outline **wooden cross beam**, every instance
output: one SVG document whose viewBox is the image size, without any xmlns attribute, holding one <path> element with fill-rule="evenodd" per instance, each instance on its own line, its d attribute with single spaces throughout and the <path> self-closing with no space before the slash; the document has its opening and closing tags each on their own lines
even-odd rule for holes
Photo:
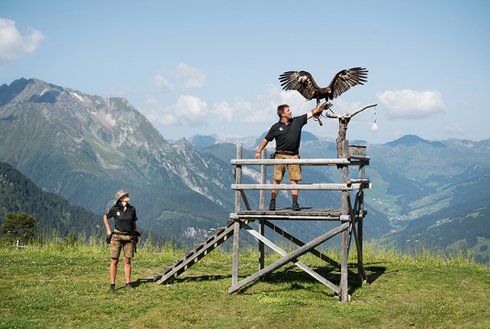
<svg viewBox="0 0 490 329">
<path fill-rule="evenodd" d="M 245 286 L 257 280 L 267 274 L 279 268 L 303 255 L 327 240 L 340 233 L 348 229 L 350 225 L 350 222 L 344 222 L 344 223 L 325 233 L 307 243 L 301 247 L 290 253 L 285 255 L 281 258 L 275 262 L 265 267 L 254 274 L 239 282 L 233 284 L 229 290 L 229 294 L 235 292 L 239 290 Z M 262 241 L 265 243 L 265 240 Z"/>
<path fill-rule="evenodd" d="M 340 291 L 339 287 L 323 277 L 319 274 L 303 263 L 299 261 L 295 261 L 294 264 L 314 278 L 318 281 L 331 289 L 338 294 Z M 289 254 L 284 250 L 262 235 L 247 224 L 242 224 L 243 228 L 249 233 L 257 239 L 262 242 L 276 252 L 282 256 L 286 256 Z"/>
<path fill-rule="evenodd" d="M 279 227 L 273 224 L 269 221 L 265 220 L 263 223 L 272 230 L 286 239 L 294 243 L 299 246 L 305 245 L 305 243 Z M 341 266 L 338 262 L 319 251 L 313 248 L 309 251 L 312 254 L 331 265 L 331 266 L 335 267 L 340 270 Z M 349 270 L 349 274 L 353 275 L 357 274 Z"/>
</svg>

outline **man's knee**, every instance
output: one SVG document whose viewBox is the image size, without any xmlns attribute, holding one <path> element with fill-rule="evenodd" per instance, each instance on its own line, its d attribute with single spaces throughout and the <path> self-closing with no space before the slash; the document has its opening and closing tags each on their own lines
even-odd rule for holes
<svg viewBox="0 0 490 329">
<path fill-rule="evenodd" d="M 131 258 L 125 257 L 124 258 L 124 263 L 128 265 L 132 264 L 131 263 Z"/>
</svg>

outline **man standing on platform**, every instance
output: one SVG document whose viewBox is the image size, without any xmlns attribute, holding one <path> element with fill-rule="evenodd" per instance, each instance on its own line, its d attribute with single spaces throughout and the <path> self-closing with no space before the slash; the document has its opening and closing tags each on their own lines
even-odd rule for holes
<svg viewBox="0 0 490 329">
<path fill-rule="evenodd" d="M 260 144 L 254 156 L 255 159 L 260 159 L 261 151 L 266 147 L 268 143 L 275 139 L 276 143 L 276 149 L 274 155 L 274 159 L 300 159 L 299 150 L 301 138 L 301 132 L 303 127 L 311 117 L 318 117 L 327 108 L 332 104 L 327 102 L 311 110 L 307 113 L 293 118 L 289 105 L 285 104 L 279 105 L 277 109 L 277 114 L 280 120 L 272 126 Z M 301 165 L 287 164 L 291 184 L 297 184 L 302 180 Z M 286 165 L 274 165 L 274 177 L 273 184 L 280 184 L 284 176 Z M 298 190 L 291 190 L 292 198 L 292 211 L 299 211 L 300 209 L 298 202 Z M 272 190 L 269 210 L 274 211 L 276 208 L 276 202 L 277 190 Z"/>
</svg>

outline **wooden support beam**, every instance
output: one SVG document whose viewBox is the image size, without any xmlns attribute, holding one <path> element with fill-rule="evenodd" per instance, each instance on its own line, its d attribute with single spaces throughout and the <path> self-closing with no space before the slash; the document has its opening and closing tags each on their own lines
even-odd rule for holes
<svg viewBox="0 0 490 329">
<path fill-rule="evenodd" d="M 273 263 L 245 279 L 235 284 L 229 289 L 229 293 L 235 292 L 239 290 L 245 286 L 255 281 L 261 277 L 281 267 L 291 261 L 295 259 L 308 252 L 313 248 L 317 246 L 336 235 L 347 230 L 349 226 L 349 222 L 346 222 L 312 240 L 296 250 Z"/>
<path fill-rule="evenodd" d="M 260 190 L 259 193 L 259 209 L 265 209 L 266 203 L 266 195 L 265 190 Z M 260 168 L 260 184 L 264 184 L 266 183 L 267 173 L 267 166 L 265 165 L 261 165 Z M 262 160 L 267 158 L 267 149 L 263 148 L 261 155 Z"/>
<path fill-rule="evenodd" d="M 287 232 L 276 225 L 275 225 L 268 221 L 264 221 L 265 225 L 275 232 L 292 242 L 299 246 L 301 246 L 305 245 L 305 243 Z M 329 264 L 339 269 L 340 269 L 340 264 L 331 258 L 327 256 L 314 248 L 310 250 L 310 254 L 311 253 Z"/>
<path fill-rule="evenodd" d="M 259 220 L 263 219 L 270 220 L 303 220 L 326 221 L 337 221 L 341 219 L 340 212 L 336 209 L 325 209 L 325 211 L 310 211 L 307 209 L 303 209 L 300 211 L 293 211 L 289 209 L 276 209 L 276 211 L 255 211 L 235 213 L 230 213 L 230 219 L 239 220 Z"/>
<path fill-rule="evenodd" d="M 359 239 L 357 232 L 356 227 L 355 215 L 351 205 L 351 199 L 349 194 L 348 198 L 350 217 L 351 215 L 351 226 L 352 234 L 354 237 L 357 253 L 357 260 L 358 272 L 362 282 L 366 280 L 367 280 L 367 275 L 364 268 L 362 257 L 361 245 Z"/>
<path fill-rule="evenodd" d="M 245 193 L 245 191 L 241 190 L 240 189 L 241 196 L 245 206 L 247 210 L 251 210 L 250 204 L 247 197 Z"/>
<path fill-rule="evenodd" d="M 352 184 L 349 187 L 347 183 L 344 184 L 340 183 L 321 183 L 317 184 L 232 184 L 230 189 L 237 190 L 318 190 L 341 191 L 348 191 L 359 187 L 359 184 Z"/>
<path fill-rule="evenodd" d="M 334 291 L 334 292 L 339 293 L 339 287 L 323 277 L 303 263 L 299 261 L 295 261 L 294 264 L 318 281 Z M 260 234 L 247 224 L 242 224 L 244 229 L 253 236 L 257 239 L 261 241 L 268 246 L 273 250 L 278 253 L 282 256 L 287 256 L 288 254 L 287 252 L 262 235 Z"/>
<path fill-rule="evenodd" d="M 264 243 L 259 240 L 258 245 L 259 256 L 258 260 L 259 266 L 259 270 L 263 269 L 265 265 L 265 252 Z M 259 209 L 266 209 L 266 190 L 259 190 Z M 261 175 L 260 178 L 260 184 L 265 184 L 267 176 L 267 165 L 261 165 L 260 168 Z M 265 237 L 265 229 L 263 221 L 259 221 L 259 233 Z M 262 160 L 267 158 L 267 150 L 265 147 L 262 151 L 261 156 Z"/>
<path fill-rule="evenodd" d="M 236 284 L 238 282 L 239 268 L 239 251 L 240 229 L 240 222 L 238 221 L 233 224 L 233 237 L 232 258 L 232 286 Z"/>
<path fill-rule="evenodd" d="M 341 268 L 340 291 L 340 298 L 342 302 L 349 301 L 350 297 L 348 293 L 348 273 L 347 269 L 348 263 L 348 234 L 347 230 L 343 230 L 341 234 Z M 342 224 L 350 225 L 350 222 Z"/>
<path fill-rule="evenodd" d="M 340 299 L 344 302 L 349 301 L 348 286 L 348 260 L 349 246 L 348 231 L 344 230 L 341 234 L 341 264 L 340 295 Z M 344 127 L 342 133 L 340 128 L 339 131 L 339 137 L 337 140 L 337 149 L 338 157 L 347 157 L 349 152 L 349 144 L 347 139 L 345 139 L 345 132 L 349 120 L 342 122 L 339 119 L 339 124 Z M 350 191 L 342 191 L 341 208 L 341 220 L 344 218 L 350 219 L 349 206 L 349 199 Z M 340 169 L 342 170 L 343 182 L 348 185 L 349 177 L 349 166 L 342 166 Z M 344 223 L 350 225 L 350 221 Z"/>
<path fill-rule="evenodd" d="M 265 264 L 265 248 L 264 243 L 263 241 L 259 239 L 259 247 L 258 245 L 259 253 L 258 262 L 259 264 L 258 269 L 260 270 L 264 268 Z M 259 221 L 258 225 L 259 227 L 259 233 L 260 235 L 265 237 L 265 230 L 264 221 Z"/>
<path fill-rule="evenodd" d="M 238 282 L 239 268 L 239 251 L 240 229 L 240 222 L 236 221 L 233 225 L 233 236 L 232 259 L 232 286 Z M 241 191 L 235 191 L 235 211 L 236 213 L 240 211 L 240 203 Z M 241 184 L 241 176 L 242 170 L 241 166 L 237 166 L 235 173 L 235 181 L 237 184 Z M 242 156 L 242 145 L 238 143 L 236 153 L 236 158 L 241 160 Z"/>
<path fill-rule="evenodd" d="M 312 166 L 317 165 L 321 166 L 330 165 L 349 165 L 350 161 L 346 158 L 328 159 L 237 159 L 231 159 L 231 165 L 237 166 L 252 165 L 268 165 L 291 164 L 308 165 Z"/>
</svg>

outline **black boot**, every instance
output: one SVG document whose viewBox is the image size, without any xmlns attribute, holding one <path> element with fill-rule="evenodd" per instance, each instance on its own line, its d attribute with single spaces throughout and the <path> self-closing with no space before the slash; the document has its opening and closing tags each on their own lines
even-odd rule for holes
<svg viewBox="0 0 490 329">
<path fill-rule="evenodd" d="M 299 205 L 297 201 L 293 201 L 292 206 L 292 210 L 295 211 L 300 211 L 300 209 Z"/>
<path fill-rule="evenodd" d="M 270 211 L 274 211 L 276 210 L 276 206 L 275 199 L 271 199 L 270 202 L 269 209 Z"/>
</svg>

